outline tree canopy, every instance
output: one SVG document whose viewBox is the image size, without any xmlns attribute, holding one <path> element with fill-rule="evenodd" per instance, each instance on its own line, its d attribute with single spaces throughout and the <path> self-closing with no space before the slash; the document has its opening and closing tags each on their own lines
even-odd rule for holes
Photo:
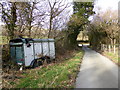
<svg viewBox="0 0 120 90">
<path fill-rule="evenodd" d="M 73 46 L 77 44 L 76 40 L 78 35 L 80 32 L 81 31 L 83 30 L 84 25 L 88 24 L 89 22 L 88 18 L 93 14 L 94 14 L 93 9 L 93 3 L 91 2 L 74 2 L 73 11 L 74 9 L 73 13 L 74 12 L 70 19 L 70 21 L 68 23 L 68 29 L 67 34 L 69 32 L 68 38 L 68 42 L 71 43 L 69 44 Z"/>
</svg>

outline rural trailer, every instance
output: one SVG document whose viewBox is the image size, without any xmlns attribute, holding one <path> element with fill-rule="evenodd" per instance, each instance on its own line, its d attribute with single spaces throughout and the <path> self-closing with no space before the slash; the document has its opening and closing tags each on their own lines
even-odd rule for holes
<svg viewBox="0 0 120 90">
<path fill-rule="evenodd" d="M 10 40 L 9 45 L 10 43 L 10 51 L 11 59 L 15 61 L 17 64 L 27 66 L 33 66 L 35 63 L 37 59 L 41 59 L 42 58 L 44 59 L 46 57 L 50 60 L 56 59 L 55 58 L 55 50 L 54 39 L 38 39 L 22 38 L 15 38 L 17 39 Z"/>
</svg>

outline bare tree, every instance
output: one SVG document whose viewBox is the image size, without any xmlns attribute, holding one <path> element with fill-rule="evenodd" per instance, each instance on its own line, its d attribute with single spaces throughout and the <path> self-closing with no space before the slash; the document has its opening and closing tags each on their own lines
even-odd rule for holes
<svg viewBox="0 0 120 90">
<path fill-rule="evenodd" d="M 4 4 L 0 4 L 2 5 L 2 12 L 3 20 L 6 24 L 9 31 L 9 36 L 13 37 L 14 36 L 24 35 L 30 37 L 34 36 L 31 34 L 31 32 L 35 34 L 34 35 L 39 35 L 40 37 L 41 33 L 39 32 L 45 32 L 40 30 L 45 30 L 47 26 L 48 26 L 49 29 L 47 33 L 45 34 L 49 37 L 48 38 L 52 37 L 54 38 L 56 37 L 56 33 L 59 28 L 60 30 L 63 22 L 65 25 L 65 22 L 61 20 L 66 20 L 63 18 L 67 18 L 62 15 L 62 14 L 65 10 L 65 9 L 69 7 L 71 5 L 67 2 L 66 4 L 65 1 L 66 0 L 55 0 L 55 2 L 52 2 L 52 0 L 44 0 L 46 1 L 38 2 L 16 2 L 12 3 L 8 2 L 8 8 L 6 8 Z M 36 33 L 36 31 L 38 32 L 40 33 Z M 44 8 L 46 7 L 47 9 Z M 43 29 L 44 27 L 45 29 Z"/>
<path fill-rule="evenodd" d="M 101 44 L 99 43 L 103 44 L 102 43 L 109 45 L 112 45 L 114 48 L 114 46 L 118 41 L 117 42 L 118 38 L 118 30 L 119 32 L 118 23 L 118 18 L 117 11 L 112 11 L 108 9 L 107 11 L 101 14 L 99 14 L 95 16 L 94 15 L 94 20 L 89 27 L 90 28 L 89 32 L 91 40 L 92 39 L 91 41 L 93 41 L 93 45 L 95 45 L 95 42 L 97 42 L 96 44 Z M 94 46 L 96 47 L 98 45 Z M 117 13 L 114 13 L 115 12 Z"/>
<path fill-rule="evenodd" d="M 20 35 L 23 35 L 23 33 L 27 28 L 26 29 L 27 23 L 28 9 L 27 10 L 28 3 L 26 2 L 18 2 L 16 3 L 17 11 L 17 21 L 16 25 L 17 23 L 17 27 L 18 31 L 17 29 L 16 33 L 18 36 Z"/>
<path fill-rule="evenodd" d="M 2 20 L 6 25 L 8 30 L 8 34 L 11 40 L 12 39 L 15 37 L 14 31 L 15 33 L 15 30 L 16 24 L 15 24 L 17 19 L 16 8 L 16 3 L 14 2 L 10 2 L 12 3 L 7 4 L 9 3 L 1 3 L 2 9 Z M 7 5 L 7 6 L 6 7 L 6 5 Z"/>
<path fill-rule="evenodd" d="M 64 10 L 70 6 L 69 3 L 65 4 L 65 2 L 64 4 L 65 0 L 55 0 L 55 2 L 52 2 L 52 0 L 47 0 L 48 2 L 49 8 L 50 6 L 49 17 L 49 27 L 48 38 L 52 37 L 51 36 L 51 34 L 53 27 L 53 21 L 54 19 L 57 20 L 55 18 L 61 14 Z"/>
</svg>

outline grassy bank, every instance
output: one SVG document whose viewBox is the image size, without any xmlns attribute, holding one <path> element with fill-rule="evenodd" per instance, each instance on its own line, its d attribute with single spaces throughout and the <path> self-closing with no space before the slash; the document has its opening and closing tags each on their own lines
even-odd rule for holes
<svg viewBox="0 0 120 90">
<path fill-rule="evenodd" d="M 80 51 L 73 54 L 75 54 L 74 57 L 71 58 L 63 61 L 59 63 L 53 63 L 45 66 L 41 66 L 35 69 L 28 70 L 24 71 L 24 72 L 21 76 L 23 77 L 21 78 L 13 81 L 9 81 L 10 87 L 17 88 L 74 88 L 75 81 L 79 68 L 84 52 L 82 50 Z"/>
<path fill-rule="evenodd" d="M 103 52 L 103 56 L 104 55 L 113 61 L 114 63 L 118 64 L 118 52 L 115 53 L 115 54 L 112 52 Z"/>
</svg>

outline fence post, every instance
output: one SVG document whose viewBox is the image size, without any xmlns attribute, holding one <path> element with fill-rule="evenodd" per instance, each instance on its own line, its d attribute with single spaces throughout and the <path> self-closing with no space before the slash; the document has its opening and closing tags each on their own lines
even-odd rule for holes
<svg viewBox="0 0 120 90">
<path fill-rule="evenodd" d="M 102 44 L 102 49 L 104 52 L 104 44 Z"/>
<path fill-rule="evenodd" d="M 105 45 L 105 51 L 107 51 L 108 47 L 107 49 L 107 45 Z"/>
<path fill-rule="evenodd" d="M 114 54 L 116 53 L 116 49 L 115 51 L 116 47 L 114 44 Z"/>
<path fill-rule="evenodd" d="M 109 43 L 109 52 L 111 52 L 111 48 Z"/>
</svg>

